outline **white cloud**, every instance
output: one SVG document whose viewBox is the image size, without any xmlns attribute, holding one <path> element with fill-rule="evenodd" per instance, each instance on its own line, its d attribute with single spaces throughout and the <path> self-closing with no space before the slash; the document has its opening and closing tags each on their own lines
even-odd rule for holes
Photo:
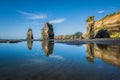
<svg viewBox="0 0 120 80">
<path fill-rule="evenodd" d="M 64 58 L 62 56 L 58 55 L 51 55 L 48 57 L 53 58 L 60 60 L 64 60 Z"/>
<path fill-rule="evenodd" d="M 60 18 L 62 19 L 58 19 L 49 21 L 49 23 L 61 23 L 65 21 L 65 18 Z"/>
<path fill-rule="evenodd" d="M 106 10 L 101 10 L 97 12 L 100 14 L 106 12 L 104 11 Z"/>
<path fill-rule="evenodd" d="M 47 15 L 43 14 L 36 14 L 30 13 L 23 11 L 17 11 L 21 14 L 26 16 L 24 17 L 27 17 L 29 19 L 43 19 L 47 18 Z"/>
</svg>

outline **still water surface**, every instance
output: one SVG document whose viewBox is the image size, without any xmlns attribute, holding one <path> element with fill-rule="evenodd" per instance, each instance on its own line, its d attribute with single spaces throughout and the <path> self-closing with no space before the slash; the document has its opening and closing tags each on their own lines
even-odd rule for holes
<svg viewBox="0 0 120 80">
<path fill-rule="evenodd" d="M 0 43 L 0 80 L 120 80 L 120 46 L 106 45 L 89 44 L 77 45 L 72 45 L 56 43 L 42 42 L 34 42 L 28 41 L 26 42 L 16 43 L 12 44 L 6 43 Z"/>
</svg>

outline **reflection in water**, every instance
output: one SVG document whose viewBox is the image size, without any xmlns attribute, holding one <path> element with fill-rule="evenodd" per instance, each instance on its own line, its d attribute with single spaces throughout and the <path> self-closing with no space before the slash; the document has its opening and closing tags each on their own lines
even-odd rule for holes
<svg viewBox="0 0 120 80">
<path fill-rule="evenodd" d="M 92 63 L 94 62 L 94 49 L 93 51 L 94 47 L 94 44 L 87 44 L 86 47 L 87 48 L 86 52 L 87 52 L 86 56 L 86 60 Z"/>
<path fill-rule="evenodd" d="M 94 62 L 94 57 L 97 58 L 101 59 L 102 60 L 107 63 L 114 65 L 120 68 L 120 46 L 115 46 L 111 45 L 107 46 L 109 45 L 102 45 L 98 44 L 100 45 L 96 44 L 86 44 L 86 52 L 87 52 L 86 56 L 88 61 L 90 62 Z"/>
<path fill-rule="evenodd" d="M 86 57 L 86 52 L 83 46 L 78 47 L 69 45 L 66 46 L 65 44 L 57 44 L 51 43 L 47 41 L 41 42 L 36 41 L 33 43 L 35 43 L 33 47 L 32 46 L 32 41 L 27 41 L 28 48 L 33 50 L 29 51 L 27 50 L 25 45 L 26 43 L 27 42 L 22 42 L 18 44 L 0 44 L 0 80 L 119 80 L 120 78 L 119 73 L 120 75 L 120 68 L 112 67 L 110 64 L 114 65 L 120 67 L 120 53 L 119 55 L 120 50 L 120 46 L 111 46 L 88 44 L 86 46 L 87 51 L 87 55 Z M 86 64 L 85 56 L 88 61 L 96 63 L 95 64 L 95 65 L 87 63 Z M 54 53 L 56 54 L 51 55 L 53 51 L 53 47 L 54 49 Z M 49 57 L 45 57 L 46 54 L 47 55 L 49 55 Z M 44 55 L 41 55 L 44 51 Z M 109 64 L 105 64 L 105 63 L 109 63 Z M 41 46 L 39 44 L 40 42 Z M 98 58 L 100 59 L 95 59 Z"/>
<path fill-rule="evenodd" d="M 27 45 L 29 50 L 31 50 L 32 49 L 33 41 L 34 40 L 27 40 Z"/>
<path fill-rule="evenodd" d="M 55 42 L 46 41 L 42 41 L 42 50 L 43 50 L 45 55 L 48 56 L 53 53 L 54 43 Z"/>
</svg>

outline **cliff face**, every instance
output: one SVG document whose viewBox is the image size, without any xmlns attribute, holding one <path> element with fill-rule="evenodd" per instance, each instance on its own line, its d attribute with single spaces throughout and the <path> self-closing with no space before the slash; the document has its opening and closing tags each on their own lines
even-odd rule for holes
<svg viewBox="0 0 120 80">
<path fill-rule="evenodd" d="M 120 11 L 118 12 L 116 12 L 112 14 L 110 14 L 101 19 L 97 21 L 95 21 L 94 25 L 94 29 L 95 33 L 96 33 L 100 30 L 102 29 L 107 30 L 107 31 L 111 38 L 113 38 L 120 37 Z"/>
<path fill-rule="evenodd" d="M 33 35 L 31 27 L 29 30 L 28 28 L 27 36 L 27 40 L 29 40 L 33 39 Z"/>
<path fill-rule="evenodd" d="M 83 33 L 82 38 L 90 39 L 93 38 L 120 38 L 120 11 L 116 12 L 112 14 L 110 14 L 99 20 L 95 21 L 94 22 L 94 17 L 91 17 L 91 16 L 87 18 L 86 22 L 87 26 L 86 32 L 84 32 L 84 35 Z"/>
<path fill-rule="evenodd" d="M 54 33 L 52 25 L 48 23 L 45 23 L 43 28 L 42 31 L 41 35 L 42 33 L 42 38 L 43 40 L 47 40 L 54 39 Z"/>
</svg>

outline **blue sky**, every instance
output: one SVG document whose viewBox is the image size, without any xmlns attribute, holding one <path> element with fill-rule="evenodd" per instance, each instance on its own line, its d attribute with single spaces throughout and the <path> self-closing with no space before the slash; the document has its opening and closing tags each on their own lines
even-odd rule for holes
<svg viewBox="0 0 120 80">
<path fill-rule="evenodd" d="M 34 38 L 40 38 L 41 36 L 41 30 L 44 25 L 45 22 L 49 22 L 53 24 L 55 35 L 59 35 L 72 34 L 79 31 L 80 32 L 84 32 L 86 28 L 86 24 L 85 21 L 87 17 L 92 15 L 95 16 L 95 20 L 97 20 L 105 16 L 106 15 L 114 12 L 120 10 L 120 0 L 0 0 L 0 39 L 22 39 L 26 38 L 26 33 L 29 28 L 32 28 L 34 36 Z"/>
</svg>

